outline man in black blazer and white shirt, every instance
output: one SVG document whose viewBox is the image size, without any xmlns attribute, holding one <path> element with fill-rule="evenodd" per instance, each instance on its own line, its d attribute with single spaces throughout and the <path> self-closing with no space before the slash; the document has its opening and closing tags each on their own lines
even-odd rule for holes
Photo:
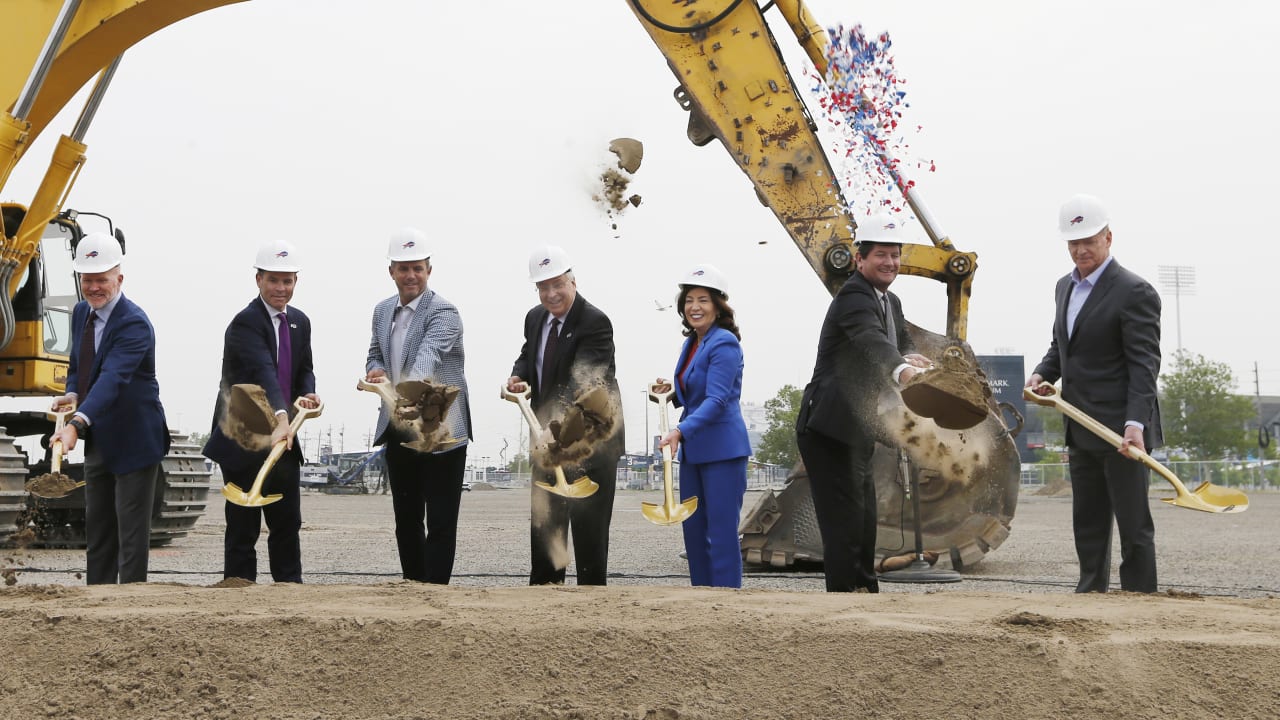
<svg viewBox="0 0 1280 720">
<path fill-rule="evenodd" d="M 289 446 L 265 480 L 262 494 L 283 494 L 283 499 L 261 507 L 247 507 L 225 502 L 224 577 L 257 581 L 256 545 L 264 517 L 269 531 L 268 546 L 270 570 L 274 582 L 302 582 L 299 533 L 301 525 L 299 478 L 303 454 L 290 429 L 289 418 L 299 397 L 306 408 L 318 407 L 321 399 L 315 394 L 310 319 L 299 309 L 290 305 L 300 268 L 296 249 L 285 240 L 266 241 L 258 250 L 255 279 L 260 294 L 235 316 L 225 332 L 221 382 L 210 437 L 202 453 L 220 465 L 224 481 L 249 489 L 270 450 L 249 452 L 223 433 L 220 425 L 232 384 L 261 385 L 278 422 L 271 438 L 271 446 L 283 439 Z"/>
<path fill-rule="evenodd" d="M 1130 446 L 1148 453 L 1162 443 L 1157 384 L 1160 362 L 1160 297 L 1149 283 L 1121 266 L 1109 252 L 1112 240 L 1108 213 L 1097 198 L 1078 194 L 1059 208 L 1059 231 L 1076 267 L 1058 282 L 1055 291 L 1056 307 L 1051 346 L 1026 383 L 1030 388 L 1062 379 L 1062 398 L 1124 437 L 1119 451 L 1069 418 L 1064 421 L 1073 494 L 1073 528 L 1081 572 L 1076 592 L 1107 592 L 1110 575 L 1112 520 L 1114 514 L 1121 542 L 1120 588 L 1135 592 L 1156 592 L 1157 585 L 1154 528 L 1148 500 L 1148 469 L 1127 455 Z"/>
<path fill-rule="evenodd" d="M 857 268 L 831 301 L 822 327 L 812 379 L 804 391 L 796 425 L 798 448 L 807 472 L 824 550 L 824 569 L 827 592 L 879 591 L 874 565 L 877 528 L 877 504 L 870 464 L 876 443 L 874 423 L 880 391 L 895 382 L 904 383 L 930 361 L 914 352 L 899 298 L 887 289 L 898 275 L 904 231 L 901 218 L 882 212 L 858 224 Z"/>
<path fill-rule="evenodd" d="M 527 313 L 524 324 L 524 343 L 507 382 L 509 392 L 523 392 L 526 385 L 531 389 L 531 405 L 541 424 L 558 419 L 581 391 L 594 385 L 605 387 L 617 412 L 615 432 L 577 468 L 568 469 L 570 482 L 582 473 L 596 481 L 600 488 L 590 497 L 573 499 L 553 494 L 533 484 L 531 502 L 531 541 L 532 563 L 530 584 L 563 583 L 566 575 L 568 534 L 571 524 L 578 585 L 606 585 L 609 533 L 616 482 L 617 463 L 624 449 L 620 391 L 615 376 L 613 332 L 609 317 L 577 293 L 576 282 L 567 254 L 560 247 L 546 246 L 535 250 L 529 260 L 530 280 L 536 284 L 540 303 Z M 535 480 L 555 482 L 547 470 L 535 467 Z"/>
</svg>

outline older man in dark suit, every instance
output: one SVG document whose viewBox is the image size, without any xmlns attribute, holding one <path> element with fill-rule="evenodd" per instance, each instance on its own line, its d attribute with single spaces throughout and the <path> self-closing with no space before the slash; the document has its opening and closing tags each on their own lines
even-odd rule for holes
<svg viewBox="0 0 1280 720">
<path fill-rule="evenodd" d="M 319 407 L 320 399 L 315 393 L 310 320 L 300 309 L 290 306 L 300 268 L 295 247 L 284 240 L 265 242 L 258 251 L 255 280 L 260 294 L 233 318 L 225 333 L 221 382 L 210 437 L 203 454 L 220 465 L 225 480 L 242 488 L 250 487 L 270 450 L 248 451 L 223 433 L 221 426 L 231 385 L 244 384 L 261 385 L 278 421 L 271 438 L 272 446 L 283 440 L 289 448 L 273 468 L 263 484 L 263 494 L 283 494 L 283 499 L 261 507 L 246 507 L 227 501 L 225 506 L 224 577 L 257 581 L 256 545 L 264 517 L 269 531 L 268 550 L 271 575 L 275 582 L 302 582 L 299 534 L 301 526 L 299 476 L 303 455 L 290 429 L 289 416 L 296 399 L 301 398 L 303 407 Z"/>
<path fill-rule="evenodd" d="M 66 387 L 70 392 L 54 400 L 53 409 L 61 412 L 78 405 L 73 418 L 59 433 L 65 452 L 70 452 L 81 438 L 86 442 L 84 477 L 86 484 L 87 584 L 145 582 L 147 578 L 152 507 L 162 461 L 171 443 L 155 374 L 155 332 L 146 314 L 120 292 L 124 276 L 120 268 L 123 250 L 114 237 L 94 232 L 79 242 L 73 264 L 85 299 L 75 306 L 72 319 L 73 339 Z"/>
<path fill-rule="evenodd" d="M 1148 469 L 1128 456 L 1130 446 L 1148 453 L 1162 442 L 1157 383 L 1160 365 L 1160 297 L 1149 283 L 1121 266 L 1109 253 L 1112 241 L 1108 213 L 1097 198 L 1078 194 L 1059 208 L 1059 236 L 1066 244 L 1076 268 L 1058 281 L 1055 291 L 1056 311 L 1050 348 L 1026 383 L 1031 388 L 1062 379 L 1062 398 L 1124 437 L 1119 451 L 1069 418 L 1065 422 L 1073 496 L 1073 526 L 1081 573 L 1076 592 L 1107 592 L 1110 577 L 1112 521 L 1114 515 L 1121 542 L 1120 588 L 1129 592 L 1155 592 L 1157 585 L 1154 525 L 1148 502 Z"/>
<path fill-rule="evenodd" d="M 464 369 L 463 323 L 457 307 L 427 286 L 433 269 L 426 234 L 414 228 L 404 228 L 393 234 L 388 249 L 389 271 L 398 293 L 375 305 L 366 368 L 366 381 L 397 384 L 409 380 L 423 380 L 460 388 L 444 421 L 450 436 L 459 442 L 432 452 L 419 452 L 403 445 L 414 438 L 392 421 L 390 409 L 383 402 L 377 422 L 375 446 L 385 444 L 387 472 L 392 495 L 398 549 L 404 579 L 427 583 L 448 584 L 455 559 L 457 531 L 468 443 L 472 435 L 468 392 Z"/>
<path fill-rule="evenodd" d="M 528 384 L 533 409 L 542 424 L 558 418 L 583 389 L 603 385 L 618 412 L 615 433 L 595 447 L 591 456 L 580 464 L 580 470 L 599 484 L 599 490 L 588 498 L 568 499 L 533 485 L 531 503 L 531 584 L 564 583 L 567 564 L 567 538 L 571 524 L 579 585 L 606 585 L 609 533 L 616 482 L 617 463 L 624 449 L 620 391 L 615 376 L 613 332 L 609 317 L 577 293 L 576 280 L 566 252 L 557 246 L 545 246 L 534 251 L 529 260 L 530 279 L 537 287 L 540 303 L 527 313 L 524 324 L 524 343 L 507 382 L 509 392 L 522 392 Z M 535 468 L 543 481 L 553 482 L 548 472 Z"/>
<path fill-rule="evenodd" d="M 863 220 L 857 230 L 857 268 L 830 303 L 821 331 L 813 376 L 804 391 L 796 425 L 798 448 L 808 474 L 823 546 L 827 592 L 879 591 L 874 565 L 877 518 L 875 486 L 870 470 L 876 435 L 873 425 L 878 395 L 890 382 L 905 382 L 930 361 L 913 351 L 899 298 L 887 289 L 898 275 L 904 234 L 902 218 L 884 212 Z"/>
</svg>

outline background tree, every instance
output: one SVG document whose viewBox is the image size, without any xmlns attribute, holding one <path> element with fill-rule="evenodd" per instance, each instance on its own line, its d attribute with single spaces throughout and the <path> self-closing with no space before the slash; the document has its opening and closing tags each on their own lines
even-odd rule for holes
<svg viewBox="0 0 1280 720">
<path fill-rule="evenodd" d="M 789 384 L 783 386 L 774 398 L 764 403 L 768 425 L 756 450 L 756 460 L 767 463 L 776 464 L 789 469 L 795 466 L 800 459 L 795 434 L 795 425 L 803 393 L 802 389 Z"/>
<path fill-rule="evenodd" d="M 509 472 L 517 474 L 530 472 L 531 468 L 529 459 L 527 455 L 523 453 L 517 453 L 512 460 L 508 463 L 506 468 Z"/>
<path fill-rule="evenodd" d="M 1181 350 L 1175 357 L 1173 371 L 1161 376 L 1163 391 L 1161 402 L 1163 430 L 1166 444 L 1186 450 L 1192 459 L 1216 459 L 1247 454 L 1257 441 L 1244 429 L 1247 422 L 1256 412 L 1249 398 L 1231 393 L 1237 382 L 1226 364 L 1209 360 L 1198 354 Z"/>
</svg>

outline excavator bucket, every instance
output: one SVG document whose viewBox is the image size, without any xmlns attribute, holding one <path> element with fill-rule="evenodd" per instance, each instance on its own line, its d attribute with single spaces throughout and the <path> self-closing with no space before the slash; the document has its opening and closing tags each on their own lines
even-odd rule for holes
<svg viewBox="0 0 1280 720">
<path fill-rule="evenodd" d="M 870 469 L 876 487 L 877 521 L 876 556 L 883 557 L 910 552 L 914 545 L 911 501 L 899 469 L 899 447 L 907 450 L 919 479 L 923 550 L 939 554 L 938 567 L 959 570 L 975 565 L 1007 539 L 1018 499 L 1020 462 L 1013 438 L 1019 428 L 1008 428 L 994 403 L 988 401 L 989 414 L 978 424 L 965 430 L 943 429 L 934 422 L 907 415 L 900 396 L 891 390 L 882 397 L 877 411 L 882 417 L 898 420 L 898 430 L 879 438 Z M 745 563 L 779 568 L 823 562 L 823 549 L 807 475 L 803 465 L 797 465 L 782 490 L 766 490 L 740 523 L 741 548 Z M 909 325 L 917 352 L 936 359 L 951 347 L 960 347 L 974 365 L 968 345 Z M 865 377 L 865 367 L 848 370 Z"/>
</svg>

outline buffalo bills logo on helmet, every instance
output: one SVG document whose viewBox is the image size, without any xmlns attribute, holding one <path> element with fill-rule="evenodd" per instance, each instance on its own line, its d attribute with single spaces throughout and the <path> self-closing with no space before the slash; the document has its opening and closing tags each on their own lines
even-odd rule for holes
<svg viewBox="0 0 1280 720">
<path fill-rule="evenodd" d="M 884 224 L 884 229 L 888 230 L 892 230 L 896 229 L 896 223 L 892 222 L 891 222 Z"/>
<path fill-rule="evenodd" d="M 275 255 L 276 258 L 281 258 L 286 257 L 290 254 L 287 250 L 278 251 Z"/>
<path fill-rule="evenodd" d="M 1070 225 L 1077 225 L 1085 220 L 1084 216 L 1080 215 L 1076 215 L 1073 219 L 1070 220 Z"/>
<path fill-rule="evenodd" d="M 704 270 L 699 269 L 695 271 L 691 274 L 694 276 L 701 276 L 705 274 Z"/>
<path fill-rule="evenodd" d="M 546 267 L 551 263 L 551 259 L 549 257 L 543 259 L 538 263 L 539 267 Z"/>
<path fill-rule="evenodd" d="M 411 240 L 402 244 L 402 249 L 410 249 L 416 246 L 416 243 Z"/>
<path fill-rule="evenodd" d="M 86 253 L 85 257 L 88 258 L 94 258 L 98 256 L 99 252 L 95 250 L 93 250 Z"/>
</svg>

